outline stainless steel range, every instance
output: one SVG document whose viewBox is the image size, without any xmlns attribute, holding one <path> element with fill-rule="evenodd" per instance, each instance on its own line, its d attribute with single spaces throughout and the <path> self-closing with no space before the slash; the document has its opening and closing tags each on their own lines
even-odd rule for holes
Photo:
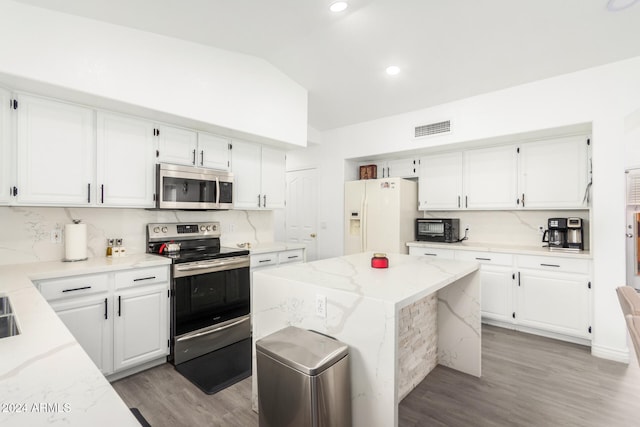
<svg viewBox="0 0 640 427">
<path fill-rule="evenodd" d="M 220 247 L 220 224 L 216 222 L 201 223 L 154 223 L 147 226 L 147 252 L 166 256 L 172 260 L 171 275 L 171 340 L 169 361 L 175 365 L 176 369 L 207 393 L 213 393 L 251 374 L 251 336 L 249 250 Z"/>
</svg>

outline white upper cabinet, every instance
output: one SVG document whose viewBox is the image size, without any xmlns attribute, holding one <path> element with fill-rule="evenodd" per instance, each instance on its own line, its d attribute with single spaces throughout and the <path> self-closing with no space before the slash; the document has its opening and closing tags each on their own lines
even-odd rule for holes
<svg viewBox="0 0 640 427">
<path fill-rule="evenodd" d="M 416 158 L 408 158 L 406 159 L 401 159 L 385 161 L 375 163 L 377 167 L 377 178 L 388 178 L 392 177 L 409 178 L 419 177 L 419 160 Z"/>
<path fill-rule="evenodd" d="M 462 152 L 453 152 L 422 157 L 420 160 L 419 189 L 419 209 L 426 210 L 434 209 L 445 210 L 459 209 L 461 206 L 463 194 L 462 181 Z"/>
<path fill-rule="evenodd" d="M 17 202 L 22 204 L 45 205 L 80 206 L 90 205 L 93 201 L 95 193 L 94 176 L 94 111 L 80 106 L 27 95 L 18 95 L 17 100 Z"/>
<path fill-rule="evenodd" d="M 100 205 L 115 207 L 137 207 L 148 208 L 154 206 L 155 175 L 155 152 L 154 129 L 153 123 L 135 118 L 108 113 L 98 112 L 97 119 L 97 193 L 96 202 Z"/>
<path fill-rule="evenodd" d="M 198 132 L 197 166 L 214 169 L 223 170 L 230 170 L 230 147 L 231 141 L 230 139 L 202 132 Z"/>
<path fill-rule="evenodd" d="M 524 208 L 545 208 L 549 207 L 564 208 L 584 208 L 586 204 L 585 195 L 588 184 L 588 166 L 589 138 L 584 136 L 573 136 L 523 144 L 520 147 L 520 189 L 519 193 Z"/>
<path fill-rule="evenodd" d="M 164 163 L 168 163 L 200 167 L 223 170 L 229 170 L 229 155 L 230 139 L 202 132 L 196 132 L 191 130 L 164 125 L 160 125 L 154 132 L 158 138 L 158 161 Z"/>
<path fill-rule="evenodd" d="M 234 174 L 234 207 L 238 209 L 276 209 L 284 207 L 285 189 L 285 155 L 283 151 L 251 143 L 239 141 L 234 141 L 232 145 L 232 170 Z"/>
<path fill-rule="evenodd" d="M 14 160 L 12 154 L 12 147 L 10 117 L 11 119 L 9 103 L 11 102 L 10 92 L 0 88 L 0 204 L 5 204 L 9 202 L 13 193 L 12 175 Z"/>
<path fill-rule="evenodd" d="M 197 159 L 197 132 L 187 129 L 163 125 L 158 125 L 154 132 L 158 139 L 158 161 L 164 163 L 180 164 L 184 165 L 195 166 Z"/>
<path fill-rule="evenodd" d="M 261 175 L 262 201 L 262 207 L 268 209 L 276 209 L 285 208 L 286 156 L 284 151 L 262 146 L 262 171 Z"/>
<path fill-rule="evenodd" d="M 517 181 L 518 177 L 517 160 L 517 146 L 500 146 L 464 151 L 464 189 L 465 193 L 463 207 L 471 209 L 494 209 L 517 208 Z"/>
</svg>

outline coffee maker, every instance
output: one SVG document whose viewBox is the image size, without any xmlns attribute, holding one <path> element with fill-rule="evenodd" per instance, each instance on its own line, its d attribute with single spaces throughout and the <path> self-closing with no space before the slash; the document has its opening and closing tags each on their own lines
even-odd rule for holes
<svg viewBox="0 0 640 427">
<path fill-rule="evenodd" d="M 567 218 L 548 218 L 548 229 L 544 232 L 542 240 L 543 242 L 548 243 L 549 250 L 561 250 L 567 248 Z"/>
<path fill-rule="evenodd" d="M 584 249 L 583 223 L 581 218 L 573 217 L 568 218 L 548 218 L 548 228 L 543 235 L 542 241 L 548 244 L 549 250 L 554 251 L 580 251 Z"/>
<path fill-rule="evenodd" d="M 567 248 L 575 250 L 584 250 L 583 228 L 582 219 L 575 217 L 567 218 Z"/>
</svg>

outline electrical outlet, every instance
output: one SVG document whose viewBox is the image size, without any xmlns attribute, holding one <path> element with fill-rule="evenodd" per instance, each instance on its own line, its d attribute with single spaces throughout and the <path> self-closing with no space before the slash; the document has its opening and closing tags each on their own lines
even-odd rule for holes
<svg viewBox="0 0 640 427">
<path fill-rule="evenodd" d="M 60 244 L 62 241 L 62 233 L 61 229 L 57 228 L 56 228 L 52 230 L 51 231 L 50 235 L 51 243 L 57 244 Z"/>
<path fill-rule="evenodd" d="M 327 301 L 326 296 L 317 293 L 316 298 L 316 315 L 319 317 L 326 318 L 327 314 L 326 308 Z"/>
<path fill-rule="evenodd" d="M 537 227 L 538 231 L 538 234 L 543 235 L 545 230 L 544 226 L 542 225 L 538 225 Z"/>
</svg>

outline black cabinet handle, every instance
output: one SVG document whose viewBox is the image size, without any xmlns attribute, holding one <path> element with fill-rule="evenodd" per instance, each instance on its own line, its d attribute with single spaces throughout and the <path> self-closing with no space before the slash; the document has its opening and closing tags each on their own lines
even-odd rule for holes
<svg viewBox="0 0 640 427">
<path fill-rule="evenodd" d="M 549 267 L 560 268 L 560 265 L 552 264 L 547 264 L 541 263 L 540 265 L 544 267 Z"/>
<path fill-rule="evenodd" d="M 491 261 L 491 258 L 487 258 L 478 257 L 474 258 L 477 260 L 486 261 Z"/>
<path fill-rule="evenodd" d="M 200 165 L 203 166 L 204 158 L 204 152 L 203 149 L 200 153 L 201 158 Z"/>
<path fill-rule="evenodd" d="M 17 196 L 18 192 L 17 186 L 16 188 L 14 185 L 13 190 L 13 195 L 14 197 Z"/>
<path fill-rule="evenodd" d="M 121 317 L 121 296 L 118 296 L 118 316 Z"/>
<path fill-rule="evenodd" d="M 461 196 L 458 196 L 458 208 L 462 207 L 461 206 Z"/>
<path fill-rule="evenodd" d="M 260 263 L 269 262 L 273 261 L 270 259 L 266 259 L 265 260 L 261 260 L 257 261 Z"/>
<path fill-rule="evenodd" d="M 101 203 L 104 203 L 104 184 L 102 184 L 101 187 Z"/>
<path fill-rule="evenodd" d="M 422 255 L 429 256 L 437 256 L 437 254 L 433 253 L 425 253 Z"/>
<path fill-rule="evenodd" d="M 108 319 L 108 300 L 106 297 L 104 300 L 105 307 L 104 316 L 105 319 Z"/>
<path fill-rule="evenodd" d="M 88 183 L 88 187 L 87 194 L 88 194 L 87 203 L 91 203 L 91 199 L 90 194 L 91 188 L 90 190 L 91 185 L 92 184 Z"/>
<path fill-rule="evenodd" d="M 78 291 L 83 290 L 89 289 L 92 287 L 90 286 L 85 286 L 83 287 L 67 289 L 62 290 L 63 293 Z"/>
<path fill-rule="evenodd" d="M 262 206 L 261 205 L 261 197 L 258 193 L 258 207 Z"/>
<path fill-rule="evenodd" d="M 138 278 L 133 280 L 134 282 L 147 280 L 151 280 L 156 278 L 156 276 L 148 276 L 150 277 Z"/>
<path fill-rule="evenodd" d="M 263 195 L 263 207 L 266 208 L 266 195 Z"/>
<path fill-rule="evenodd" d="M 296 255 L 294 256 L 288 256 L 288 259 L 294 259 L 299 257 Z"/>
<path fill-rule="evenodd" d="M 196 163 L 196 151 L 195 148 L 192 152 L 193 156 L 192 164 L 195 165 Z"/>
</svg>

